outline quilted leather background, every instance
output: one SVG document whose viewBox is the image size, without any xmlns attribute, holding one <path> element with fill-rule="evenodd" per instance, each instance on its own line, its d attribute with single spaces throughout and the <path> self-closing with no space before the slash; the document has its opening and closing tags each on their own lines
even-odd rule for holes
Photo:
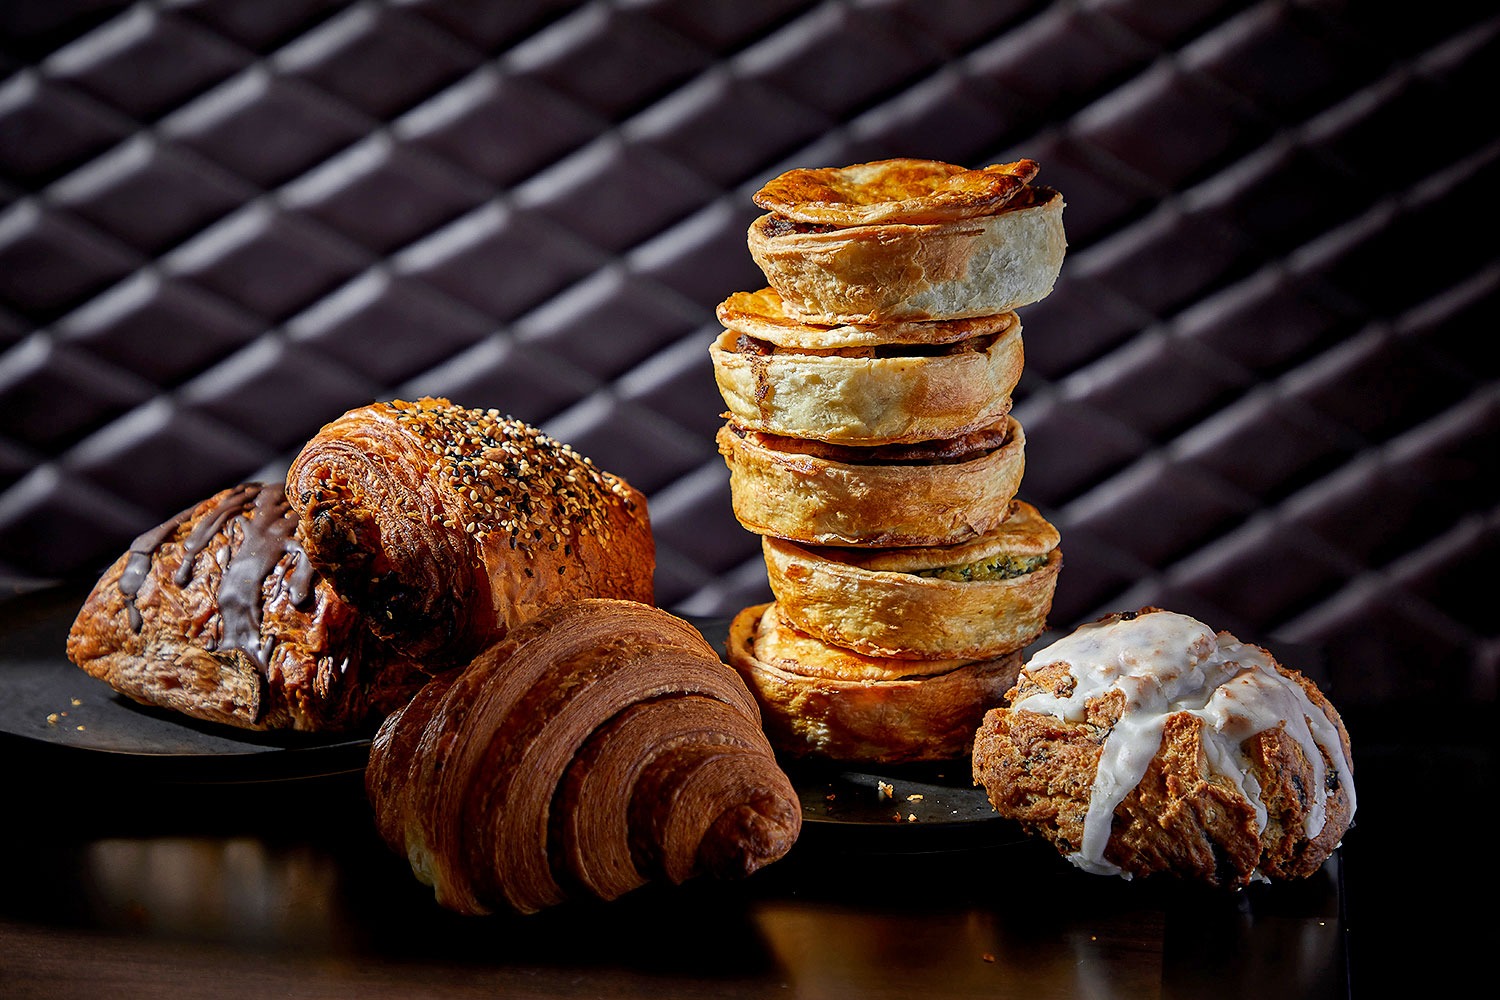
<svg viewBox="0 0 1500 1000">
<path fill-rule="evenodd" d="M 1493 353 L 1500 275 L 1495 246 L 1500 19 L 1488 4 L 1438 3 L 1394 18 L 1385 5 L 1353 2 L 837 0 L 385 0 L 8 0 L 0 6 L 0 575 L 15 584 L 96 574 L 137 532 L 243 477 L 279 476 L 304 439 L 345 409 L 378 398 L 434 393 L 532 421 L 649 493 L 659 548 L 658 601 L 682 613 L 723 616 L 769 596 L 757 538 L 736 525 L 713 436 L 722 410 L 707 357 L 720 299 L 765 284 L 744 247 L 753 190 L 779 170 L 909 154 L 975 165 L 1029 155 L 1066 198 L 1070 252 L 1052 297 L 1023 311 L 1028 362 L 1014 410 L 1029 439 L 1022 493 L 1061 528 L 1066 560 L 1051 621 L 1065 628 L 1109 610 L 1159 603 L 1259 640 L 1322 644 L 1343 704 L 1412 697 L 1493 700 L 1496 686 L 1497 442 L 1500 396 Z"/>
</svg>

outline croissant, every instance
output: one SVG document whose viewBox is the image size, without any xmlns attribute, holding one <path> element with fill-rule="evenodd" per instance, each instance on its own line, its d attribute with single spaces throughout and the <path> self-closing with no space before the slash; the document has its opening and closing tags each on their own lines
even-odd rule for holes
<svg viewBox="0 0 1500 1000">
<path fill-rule="evenodd" d="M 528 914 L 579 896 L 609 900 L 656 879 L 679 883 L 693 876 L 743 877 L 784 856 L 799 835 L 802 811 L 795 790 L 773 756 L 750 692 L 692 625 L 662 610 L 630 600 L 586 599 L 555 605 L 485 650 L 464 668 L 440 675 L 383 724 L 373 742 L 365 783 L 380 834 L 393 851 L 408 858 L 418 879 L 432 886 L 438 903 L 460 913 L 483 914 L 506 908 Z"/>
<path fill-rule="evenodd" d="M 70 630 L 66 653 L 81 669 L 138 702 L 245 729 L 351 730 L 374 724 L 428 680 L 421 665 L 390 650 L 374 639 L 357 611 L 341 599 L 306 557 L 281 483 L 246 483 L 216 494 L 137 538 L 93 586 Z"/>
<path fill-rule="evenodd" d="M 414 402 L 390 401 L 352 410 L 322 428 L 294 459 L 287 476 L 287 493 L 299 516 L 308 555 L 344 598 L 367 614 L 376 633 L 413 656 L 461 663 L 549 604 L 576 597 L 608 597 L 653 603 L 655 547 L 644 496 L 619 477 L 597 470 L 590 460 L 524 423 L 490 411 L 461 408 L 444 399 L 424 398 Z"/>
</svg>

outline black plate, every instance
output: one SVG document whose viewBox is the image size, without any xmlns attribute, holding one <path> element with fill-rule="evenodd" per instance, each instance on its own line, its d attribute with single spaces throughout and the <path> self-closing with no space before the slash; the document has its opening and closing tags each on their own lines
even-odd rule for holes
<svg viewBox="0 0 1500 1000">
<path fill-rule="evenodd" d="M 366 767 L 370 738 L 240 730 L 137 704 L 79 670 L 65 656 L 68 629 L 88 592 L 87 585 L 42 588 L 0 603 L 0 734 L 35 750 L 71 756 L 93 768 L 127 768 L 131 777 L 194 782 L 286 781 L 357 772 Z M 835 827 L 847 833 L 858 831 L 871 843 L 891 842 L 911 847 L 981 832 L 988 838 L 1010 835 L 1010 824 L 994 814 L 982 790 L 971 785 L 968 760 L 872 769 L 798 761 L 784 762 L 801 799 L 807 829 Z M 727 642 L 728 619 L 688 617 L 722 656 Z"/>
<path fill-rule="evenodd" d="M 183 715 L 138 704 L 78 669 L 65 657 L 67 633 L 89 589 L 85 586 L 60 586 L 37 590 L 0 603 L 0 733 L 32 747 L 74 756 L 87 755 L 93 765 L 103 768 L 126 767 L 135 775 L 169 780 L 218 781 L 290 780 L 358 771 L 364 768 L 369 748 L 368 734 L 356 737 L 281 732 L 263 733 L 198 721 Z"/>
</svg>

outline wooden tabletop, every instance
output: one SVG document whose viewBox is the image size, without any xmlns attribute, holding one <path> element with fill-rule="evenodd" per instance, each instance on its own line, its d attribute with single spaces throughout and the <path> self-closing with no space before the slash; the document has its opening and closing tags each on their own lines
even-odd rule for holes
<svg viewBox="0 0 1500 1000">
<path fill-rule="evenodd" d="M 1149 997 L 1205 995 L 1334 997 L 1347 995 L 1339 857 L 1307 882 L 1226 892 L 1086 875 L 1042 844 L 997 834 L 992 843 L 927 839 L 861 838 L 834 824 L 811 824 L 789 856 L 744 881 L 649 886 L 612 903 L 569 903 L 541 914 L 464 917 L 445 911 L 376 836 L 358 774 L 247 783 L 157 782 L 75 755 L 8 745 L 8 756 L 26 776 L 18 779 L 3 840 L 11 866 L 0 910 L 0 979 L 6 997 L 458 997 L 479 996 L 716 997 Z"/>
</svg>

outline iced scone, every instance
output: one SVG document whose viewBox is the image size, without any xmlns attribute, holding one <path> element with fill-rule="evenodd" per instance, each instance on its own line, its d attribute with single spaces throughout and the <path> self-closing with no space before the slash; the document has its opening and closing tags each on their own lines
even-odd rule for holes
<svg viewBox="0 0 1500 1000">
<path fill-rule="evenodd" d="M 1348 734 L 1335 708 L 1310 679 L 1278 662 L 1269 652 L 1179 613 L 1149 607 L 1087 624 L 1029 657 L 1003 707 L 989 710 L 975 737 L 972 774 L 998 812 L 1048 840 L 1071 862 L 1089 872 L 1126 877 L 1162 874 L 1216 885 L 1243 886 L 1254 880 L 1286 880 L 1310 876 L 1328 859 L 1352 823 L 1356 805 Z"/>
</svg>

